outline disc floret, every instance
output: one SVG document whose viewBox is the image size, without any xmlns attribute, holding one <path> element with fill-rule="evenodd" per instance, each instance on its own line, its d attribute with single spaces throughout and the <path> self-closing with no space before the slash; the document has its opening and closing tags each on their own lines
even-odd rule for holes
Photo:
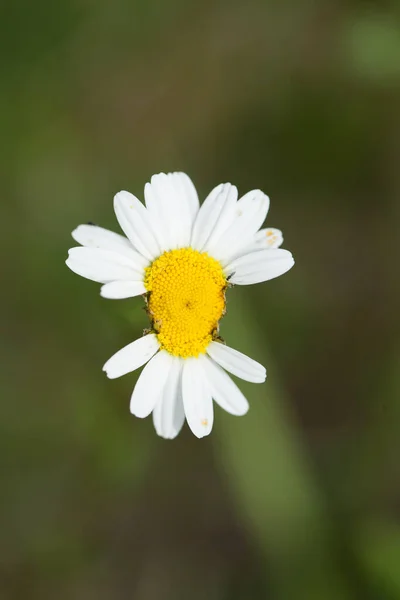
<svg viewBox="0 0 400 600">
<path fill-rule="evenodd" d="M 196 356 L 205 352 L 208 345 L 218 333 L 218 323 L 225 311 L 225 291 L 227 283 L 221 264 L 205 252 L 200 252 L 191 248 L 182 248 L 165 252 L 146 269 L 145 278 L 145 286 L 148 291 L 148 311 L 154 330 L 163 349 L 167 350 L 170 354 L 186 358 Z"/>
</svg>

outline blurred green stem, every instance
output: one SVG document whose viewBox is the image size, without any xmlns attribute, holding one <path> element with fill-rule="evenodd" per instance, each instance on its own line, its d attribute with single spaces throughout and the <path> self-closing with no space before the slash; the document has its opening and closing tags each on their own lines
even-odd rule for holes
<svg viewBox="0 0 400 600">
<path fill-rule="evenodd" d="M 235 289 L 234 302 L 229 304 L 229 315 L 226 323 L 229 329 L 229 344 L 245 352 L 269 367 L 269 374 L 265 385 L 244 387 L 252 407 L 245 419 L 219 415 L 221 468 L 227 473 L 229 485 L 233 488 L 240 512 L 245 515 L 246 524 L 262 550 L 266 563 L 267 575 L 278 598 L 294 597 L 306 600 L 344 600 L 352 597 L 339 569 L 331 548 L 330 524 L 324 511 L 323 503 L 315 484 L 296 428 L 287 412 L 282 393 L 276 382 L 276 370 L 269 358 L 265 343 L 258 339 L 250 307 L 246 305 L 241 296 L 240 290 Z"/>
</svg>

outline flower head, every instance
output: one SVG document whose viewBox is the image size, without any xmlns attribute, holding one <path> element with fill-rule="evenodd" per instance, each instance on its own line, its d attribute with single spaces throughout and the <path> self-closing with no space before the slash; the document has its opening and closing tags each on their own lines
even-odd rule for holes
<svg viewBox="0 0 400 600">
<path fill-rule="evenodd" d="M 248 409 L 248 402 L 226 371 L 242 379 L 256 383 L 265 382 L 266 372 L 262 365 L 224 344 L 219 337 L 219 322 L 225 311 L 225 291 L 229 284 L 247 285 L 266 281 L 287 272 L 294 264 L 291 253 L 279 248 L 283 240 L 281 232 L 273 228 L 261 229 L 269 208 L 269 198 L 259 190 L 253 190 L 239 199 L 236 187 L 228 183 L 216 186 L 200 206 L 196 190 L 188 176 L 183 173 L 162 173 L 152 177 L 145 187 L 145 207 L 133 194 L 123 191 L 114 196 L 114 210 L 126 237 L 93 225 L 80 225 L 71 235 L 81 246 L 70 249 L 66 264 L 77 274 L 103 284 L 100 293 L 105 298 L 118 299 L 144 295 L 151 326 L 144 336 L 125 347 L 109 359 L 103 368 L 109 378 L 119 377 L 146 364 L 132 393 L 130 411 L 141 419 L 152 413 L 156 432 L 167 439 L 178 435 L 185 418 L 196 437 L 208 435 L 213 427 L 213 400 L 233 415 L 244 415 Z"/>
</svg>

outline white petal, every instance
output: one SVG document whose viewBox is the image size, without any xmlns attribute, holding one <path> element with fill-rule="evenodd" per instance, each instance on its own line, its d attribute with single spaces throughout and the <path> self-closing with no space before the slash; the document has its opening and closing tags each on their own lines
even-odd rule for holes
<svg viewBox="0 0 400 600">
<path fill-rule="evenodd" d="M 283 235 L 281 231 L 275 228 L 267 228 L 259 230 L 256 234 L 255 233 L 254 242 L 258 245 L 259 249 L 266 248 L 278 248 L 282 245 L 283 241 Z"/>
<path fill-rule="evenodd" d="M 258 283 L 272 279 L 281 275 L 288 271 L 295 264 L 292 255 L 289 251 L 281 249 L 265 249 L 258 251 L 249 253 L 234 260 L 224 269 L 227 275 L 231 275 L 229 282 L 240 285 L 246 285 Z"/>
<path fill-rule="evenodd" d="M 231 414 L 238 416 L 242 416 L 247 412 L 249 407 L 248 402 L 243 394 L 225 371 L 208 357 L 203 355 L 202 360 L 208 383 L 211 389 L 212 396 L 217 403 L 225 410 Z"/>
<path fill-rule="evenodd" d="M 117 251 L 122 248 L 132 248 L 131 244 L 127 238 L 114 232 L 92 224 L 81 224 L 71 234 L 74 239 L 80 244 L 84 246 L 101 248 L 107 250 Z"/>
<path fill-rule="evenodd" d="M 199 251 L 203 250 L 207 250 L 210 244 L 216 242 L 231 223 L 234 217 L 234 213 L 237 197 L 237 188 L 229 183 L 225 183 L 218 186 L 211 191 L 201 206 L 194 224 L 191 242 L 191 246 Z"/>
<path fill-rule="evenodd" d="M 148 363 L 144 368 L 139 378 L 131 396 L 130 409 L 131 413 L 140 418 L 145 418 L 152 412 L 163 391 L 168 379 L 173 362 L 174 357 L 164 350 L 160 350 Z"/>
<path fill-rule="evenodd" d="M 187 210 L 190 216 L 191 226 L 192 226 L 199 210 L 199 201 L 197 192 L 195 187 L 189 176 L 182 172 L 169 173 L 169 175 L 172 179 L 176 189 L 176 192 L 180 199 L 182 206 L 185 206 L 185 211 Z"/>
<path fill-rule="evenodd" d="M 152 183 L 146 183 L 144 190 L 145 201 L 147 209 L 151 217 L 152 226 L 159 246 L 162 253 L 170 248 L 170 241 L 169 228 L 166 227 L 164 216 L 159 210 L 155 191 L 151 184 Z"/>
<path fill-rule="evenodd" d="M 190 179 L 183 173 L 161 173 L 152 177 L 150 184 L 146 184 L 145 191 L 145 197 L 146 205 L 154 221 L 154 226 L 163 251 L 189 246 L 194 219 L 198 211 L 198 200 L 196 191 Z"/>
<path fill-rule="evenodd" d="M 88 279 L 102 283 L 107 283 L 111 281 L 122 280 L 143 281 L 143 269 L 137 265 L 131 260 L 125 256 L 111 251 L 96 248 L 80 247 L 69 249 L 69 256 L 66 262 L 67 266 L 74 272 Z"/>
<path fill-rule="evenodd" d="M 180 225 L 180 221 L 176 222 L 175 207 L 175 199 L 173 187 L 169 179 L 168 175 L 163 173 L 152 176 L 150 184 L 147 184 L 145 188 L 145 197 L 146 203 L 149 194 L 149 190 L 148 186 L 150 186 L 153 193 L 153 201 L 148 208 L 149 212 L 157 225 L 157 231 L 162 227 L 162 238 L 165 244 L 162 250 L 168 250 L 178 247 L 175 243 L 176 233 Z"/>
<path fill-rule="evenodd" d="M 236 203 L 234 220 L 216 244 L 212 244 L 206 248 L 210 254 L 222 262 L 223 265 L 230 261 L 237 253 L 239 249 L 244 247 L 250 243 L 254 235 L 261 226 L 265 219 L 269 208 L 269 198 L 260 190 L 253 190 L 245 195 Z"/>
<path fill-rule="evenodd" d="M 194 219 L 198 211 L 198 197 L 197 200 L 197 207 L 195 207 L 193 194 L 194 186 L 188 177 L 182 173 L 168 173 L 167 177 L 170 193 L 170 209 L 169 213 L 170 217 L 172 236 L 171 243 L 173 248 L 189 247 Z M 187 180 L 189 180 L 191 187 L 188 191 Z"/>
<path fill-rule="evenodd" d="M 80 244 L 86 247 L 100 248 L 100 249 L 112 251 L 123 254 L 132 260 L 138 266 L 145 268 L 150 262 L 140 254 L 135 251 L 130 241 L 125 237 L 112 231 L 94 225 L 84 224 L 77 227 L 72 233 L 72 237 Z"/>
<path fill-rule="evenodd" d="M 150 360 L 159 349 L 159 343 L 155 334 L 150 334 L 138 339 L 121 349 L 115 354 L 104 364 L 103 369 L 106 373 L 108 378 L 115 379 L 135 370 Z"/>
<path fill-rule="evenodd" d="M 122 229 L 136 249 L 144 256 L 148 259 L 151 260 L 160 255 L 160 248 L 155 238 L 151 223 L 150 216 L 144 205 L 132 194 L 126 191 L 122 191 L 114 196 L 114 208 L 117 218 Z"/>
<path fill-rule="evenodd" d="M 237 249 L 237 251 L 230 259 L 230 261 L 243 255 L 259 250 L 271 248 L 279 248 L 283 242 L 283 236 L 280 230 L 273 228 L 260 229 L 254 236 L 253 236 L 248 245 Z"/>
<path fill-rule="evenodd" d="M 182 396 L 182 391 L 181 374 L 183 361 L 175 356 L 173 361 L 167 382 L 161 397 L 158 401 L 153 411 L 153 421 L 157 434 L 167 439 L 171 439 L 175 438 L 181 429 L 185 419 Z"/>
<path fill-rule="evenodd" d="M 238 351 L 223 344 L 218 342 L 211 342 L 207 349 L 207 354 L 217 363 L 226 370 L 238 377 L 244 380 L 255 383 L 261 383 L 265 381 L 266 377 L 266 369 L 259 363 Z"/>
<path fill-rule="evenodd" d="M 210 433 L 212 429 L 214 416 L 212 399 L 210 390 L 207 384 L 200 360 L 196 358 L 188 358 L 184 360 L 182 376 L 182 387 L 183 403 L 186 417 L 189 426 L 192 431 L 198 438 L 202 438 Z"/>
<path fill-rule="evenodd" d="M 110 299 L 122 299 L 134 297 L 143 294 L 147 292 L 145 285 L 142 281 L 113 281 L 102 286 L 100 291 L 100 295 L 105 298 Z"/>
</svg>

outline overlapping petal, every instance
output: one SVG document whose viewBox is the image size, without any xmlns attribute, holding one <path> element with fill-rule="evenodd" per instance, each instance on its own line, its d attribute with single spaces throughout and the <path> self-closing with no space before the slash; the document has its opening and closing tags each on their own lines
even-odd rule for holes
<svg viewBox="0 0 400 600">
<path fill-rule="evenodd" d="M 248 410 L 249 406 L 246 398 L 226 372 L 212 360 L 205 356 L 201 356 L 201 362 L 207 383 L 207 387 L 210 389 L 212 397 L 223 409 L 231 414 L 238 416 L 244 415 Z"/>
<path fill-rule="evenodd" d="M 191 246 L 200 251 L 204 250 L 208 251 L 211 245 L 217 241 L 225 230 L 228 228 L 234 218 L 236 203 L 238 194 L 237 188 L 229 183 L 221 184 L 212 190 L 203 203 L 199 211 L 193 227 L 193 231 L 191 239 Z"/>
<path fill-rule="evenodd" d="M 207 348 L 207 354 L 224 369 L 243 380 L 255 383 L 263 383 L 266 378 L 266 369 L 259 363 L 240 352 L 221 343 L 212 341 Z"/>
<path fill-rule="evenodd" d="M 235 205 L 234 218 L 223 234 L 217 239 L 213 240 L 205 246 L 205 249 L 225 266 L 229 260 L 237 254 L 239 250 L 249 244 L 253 237 L 265 220 L 269 207 L 269 198 L 260 190 L 253 190 L 242 197 Z"/>
<path fill-rule="evenodd" d="M 147 208 L 151 216 L 158 240 L 164 251 L 189 246 L 193 224 L 199 208 L 197 193 L 189 177 L 183 173 L 161 173 L 152 177 L 151 182 L 145 185 L 145 199 Z"/>
<path fill-rule="evenodd" d="M 149 334 L 138 339 L 124 347 L 115 354 L 104 364 L 103 369 L 106 373 L 108 378 L 112 379 L 120 377 L 139 368 L 149 361 L 159 349 L 160 345 L 155 334 Z"/>
<path fill-rule="evenodd" d="M 155 429 L 158 435 L 167 439 L 172 439 L 176 437 L 182 428 L 185 418 L 182 395 L 182 378 L 181 380 L 183 361 L 178 358 L 174 358 L 165 387 L 153 411 L 153 421 Z"/>
<path fill-rule="evenodd" d="M 100 291 L 100 295 L 105 298 L 110 299 L 125 299 L 148 293 L 143 281 L 120 281 L 116 280 L 118 281 L 113 281 L 102 286 Z"/>
<path fill-rule="evenodd" d="M 118 280 L 122 280 L 143 281 L 143 270 L 142 266 L 124 255 L 113 251 L 96 248 L 82 246 L 73 248 L 69 250 L 69 256 L 66 262 L 67 266 L 74 272 L 79 275 L 88 279 L 101 283 L 106 283 Z"/>
<path fill-rule="evenodd" d="M 174 357 L 169 354 L 164 350 L 161 350 L 146 364 L 138 380 L 131 396 L 130 409 L 131 413 L 140 418 L 144 418 L 151 414 L 164 389 L 169 377 L 174 360 Z"/>
<path fill-rule="evenodd" d="M 84 224 L 78 226 L 72 233 L 72 237 L 82 246 L 102 249 L 119 253 L 129 258 L 136 264 L 141 265 L 144 269 L 150 262 L 139 253 L 135 251 L 130 241 L 125 237 L 112 231 L 103 228 L 95 225 Z"/>
<path fill-rule="evenodd" d="M 122 229 L 138 252 L 151 261 L 161 253 L 161 248 L 156 239 L 153 229 L 150 216 L 144 205 L 133 195 L 126 191 L 121 191 L 114 196 L 114 208 L 117 218 Z"/>
<path fill-rule="evenodd" d="M 283 241 L 283 236 L 282 232 L 278 229 L 269 227 L 270 228 L 261 229 L 255 234 L 254 239 L 254 243 L 258 245 L 259 249 L 266 248 L 278 248 L 282 245 Z"/>
<path fill-rule="evenodd" d="M 230 282 L 241 285 L 247 285 L 264 282 L 279 276 L 291 269 L 294 264 L 293 256 L 289 251 L 281 249 L 264 249 L 249 253 L 235 259 L 225 267 L 225 271 L 230 278 Z"/>
<path fill-rule="evenodd" d="M 185 415 L 189 426 L 196 437 L 201 438 L 210 434 L 213 426 L 214 415 L 211 391 L 207 383 L 201 361 L 196 358 L 189 358 L 184 361 L 182 376 L 182 392 Z"/>
</svg>

